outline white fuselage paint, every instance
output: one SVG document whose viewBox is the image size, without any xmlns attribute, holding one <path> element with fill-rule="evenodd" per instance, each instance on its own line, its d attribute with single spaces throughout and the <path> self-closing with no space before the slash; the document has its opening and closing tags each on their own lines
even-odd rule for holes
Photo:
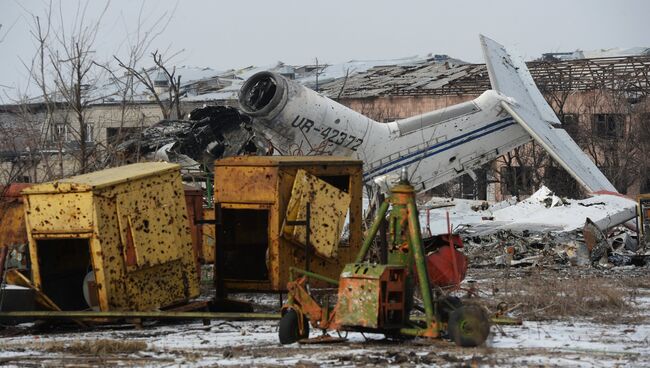
<svg viewBox="0 0 650 368">
<path fill-rule="evenodd" d="M 240 91 L 240 106 L 245 113 L 251 116 L 257 129 L 269 139 L 280 154 L 299 155 L 335 155 L 359 158 L 364 164 L 364 181 L 368 182 L 383 175 L 394 175 L 406 166 L 411 182 L 417 190 L 429 189 L 470 171 L 534 139 L 538 143 L 589 192 L 617 190 L 563 129 L 555 128 L 560 122 L 537 88 L 524 62 L 511 56 L 501 45 L 486 37 L 480 36 L 492 88 L 473 100 L 420 115 L 388 123 L 376 122 L 295 82 L 270 72 L 260 72 L 248 79 Z"/>
<path fill-rule="evenodd" d="M 344 156 L 358 158 L 364 162 L 364 181 L 367 182 L 379 176 L 396 173 L 406 166 L 412 184 L 419 190 L 425 190 L 450 180 L 484 164 L 532 139 L 527 132 L 508 114 L 499 105 L 504 98 L 494 91 L 488 90 L 472 101 L 464 103 L 473 105 L 459 116 L 451 116 L 442 109 L 410 118 L 387 123 L 379 123 L 294 82 L 286 80 L 288 89 L 286 103 L 274 117 L 257 117 L 253 120 L 257 130 L 264 134 L 281 154 L 302 155 L 314 155 L 318 154 Z M 405 134 L 399 126 L 407 121 L 410 128 Z M 411 128 L 418 121 L 422 122 L 419 128 Z"/>
</svg>

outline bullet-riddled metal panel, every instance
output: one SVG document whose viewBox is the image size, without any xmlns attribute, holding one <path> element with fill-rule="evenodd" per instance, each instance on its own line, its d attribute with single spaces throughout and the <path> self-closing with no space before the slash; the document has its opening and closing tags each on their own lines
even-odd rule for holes
<svg viewBox="0 0 650 368">
<path fill-rule="evenodd" d="M 28 232 L 53 235 L 59 233 L 85 232 L 92 231 L 93 227 L 92 216 L 92 193 L 87 192 L 80 192 L 49 194 L 34 194 L 27 197 L 25 202 L 26 216 L 30 218 Z"/>
<path fill-rule="evenodd" d="M 336 321 L 338 325 L 372 328 L 397 328 L 402 326 L 406 318 L 404 292 L 405 294 L 405 268 L 400 266 L 362 263 L 346 265 L 340 277 Z"/>
<path fill-rule="evenodd" d="M 381 290 L 380 279 L 385 269 L 385 265 L 369 265 L 347 264 L 341 274 L 338 296 L 339 299 L 337 316 L 341 325 L 346 326 L 359 326 L 371 328 L 379 328 L 379 320 L 380 296 Z"/>
<path fill-rule="evenodd" d="M 158 265 L 181 257 L 182 247 L 178 247 L 179 241 L 175 228 L 175 202 L 184 201 L 184 197 L 174 197 L 173 189 L 168 185 L 162 184 L 148 186 L 147 191 L 128 192 L 117 195 L 117 208 L 123 244 L 126 244 L 127 270 L 131 270 Z M 179 226 L 185 227 L 189 225 L 182 222 Z M 132 261 L 129 257 L 133 257 Z"/>
<path fill-rule="evenodd" d="M 214 224 L 203 224 L 202 227 L 202 243 L 201 241 L 203 259 L 206 264 L 214 263 L 215 259 L 215 228 Z M 203 208 L 203 219 L 207 221 L 215 219 L 214 212 L 214 208 Z"/>
<path fill-rule="evenodd" d="M 285 222 L 306 219 L 307 203 L 310 203 L 310 242 L 317 254 L 327 258 L 336 257 L 341 233 L 343 228 L 350 204 L 350 195 L 340 190 L 315 176 L 308 174 L 304 169 L 298 170 L 287 209 L 283 233 L 285 237 L 298 243 L 304 245 L 306 241 L 306 226 L 288 226 Z"/>
<path fill-rule="evenodd" d="M 203 236 L 203 228 L 202 224 L 196 224 L 203 219 L 203 192 L 201 189 L 188 185 L 184 185 L 184 193 L 191 231 L 192 240 L 197 261 L 197 268 L 200 267 L 198 264 L 204 262 L 204 258 L 202 246 Z"/>
<path fill-rule="evenodd" d="M 21 183 L 9 184 L 9 187 L 2 189 L 3 194 L 0 198 L 0 247 L 23 244 L 27 244 L 27 235 L 25 227 L 23 201 L 19 191 L 30 186 L 33 184 Z"/>
<path fill-rule="evenodd" d="M 226 280 L 226 287 L 232 290 L 286 290 L 290 267 L 305 268 L 305 252 L 282 235 L 282 226 L 298 169 L 303 169 L 310 174 L 333 183 L 351 195 L 349 239 L 340 245 L 337 257 L 328 259 L 321 257 L 311 257 L 309 268 L 314 272 L 336 279 L 344 265 L 352 261 L 358 252 L 362 239 L 361 223 L 362 161 L 330 156 L 244 156 L 223 159 L 215 161 L 215 205 L 234 210 L 268 209 L 268 239 L 265 243 L 268 248 L 267 264 L 268 280 L 260 281 L 247 278 Z M 270 180 L 266 187 L 269 192 L 264 194 L 255 193 L 248 197 L 249 190 L 242 192 L 240 188 L 249 188 L 253 185 L 247 181 Z M 254 168 L 260 175 L 247 175 Z M 315 281 L 313 285 L 324 286 Z"/>
<path fill-rule="evenodd" d="M 277 172 L 273 168 L 267 167 L 236 167 L 224 166 L 219 168 L 215 175 L 215 198 L 219 198 L 219 202 L 239 202 L 244 198 L 247 203 L 267 203 L 275 201 L 275 197 L 277 181 Z"/>
<path fill-rule="evenodd" d="M 56 254 L 50 247 L 68 247 L 72 244 L 84 245 L 94 273 L 99 303 L 101 311 L 156 309 L 180 303 L 199 294 L 198 276 L 190 232 L 190 226 L 184 198 L 179 166 L 166 163 L 141 163 L 94 173 L 69 178 L 64 181 L 38 185 L 25 192 L 29 209 L 26 213 L 29 230 L 33 223 L 53 226 L 29 232 L 30 250 L 35 261 L 33 272 L 35 284 L 53 287 L 69 287 L 71 283 L 81 284 L 81 280 L 56 279 L 54 273 L 40 272 L 41 265 L 57 261 L 51 255 Z M 56 204 L 69 196 L 79 196 L 78 206 L 68 206 L 63 214 L 68 217 L 90 218 L 90 231 L 74 232 L 58 223 L 56 217 L 62 213 L 54 211 L 34 211 L 36 205 Z M 50 257 L 39 258 L 38 249 L 48 250 L 41 253 Z M 83 252 L 83 246 L 75 248 Z M 81 243 L 80 238 L 88 239 Z"/>
<path fill-rule="evenodd" d="M 127 274 L 125 283 L 128 297 L 129 310 L 149 310 L 162 308 L 196 296 L 189 284 L 192 281 L 188 280 L 188 274 L 185 269 L 186 265 L 180 260 L 169 262 L 156 266 L 141 269 Z"/>
</svg>

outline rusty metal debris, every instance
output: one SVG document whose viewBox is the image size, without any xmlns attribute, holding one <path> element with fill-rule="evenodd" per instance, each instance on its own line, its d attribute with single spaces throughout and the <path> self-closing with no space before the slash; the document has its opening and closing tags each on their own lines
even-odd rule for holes
<svg viewBox="0 0 650 368">
<path fill-rule="evenodd" d="M 649 263 L 650 257 L 642 251 L 632 251 L 626 248 L 625 244 L 615 239 L 622 238 L 627 239 L 628 244 L 637 244 L 629 230 L 621 227 L 615 228 L 605 234 L 591 223 L 587 222 L 584 229 L 562 234 L 526 234 L 510 230 L 502 230 L 489 235 L 475 236 L 468 236 L 464 234 L 465 251 L 473 267 L 526 267 L 530 266 L 559 267 L 571 266 L 588 267 L 605 267 L 635 265 L 642 266 Z"/>
<path fill-rule="evenodd" d="M 287 214 L 283 228 L 283 235 L 287 238 L 302 245 L 306 245 L 306 230 L 304 226 L 292 226 L 287 223 L 302 218 L 306 218 L 307 204 L 311 205 L 309 210 L 313 213 L 310 217 L 313 241 L 310 245 L 314 248 L 316 254 L 329 259 L 336 257 L 340 240 L 351 199 L 345 189 L 340 189 L 313 175 L 308 174 L 304 169 L 298 169 L 287 208 Z"/>
<path fill-rule="evenodd" d="M 134 164 L 105 170 L 33 186 L 23 191 L 26 198 L 26 222 L 32 262 L 32 283 L 63 310 L 82 310 L 94 306 L 101 311 L 135 310 L 140 311 L 153 310 L 187 301 L 199 295 L 198 277 L 179 165 L 159 162 Z"/>
<path fill-rule="evenodd" d="M 436 204 L 442 200 L 435 198 L 426 205 L 431 208 L 426 217 L 435 216 L 434 231 L 440 231 L 441 213 L 450 212 L 456 217 L 457 232 L 463 239 L 465 246 L 464 251 L 468 256 L 473 267 L 581 266 L 606 267 L 632 265 L 645 265 L 650 257 L 637 239 L 636 232 L 628 227 L 627 219 L 635 209 L 634 201 L 622 196 L 600 193 L 586 199 L 578 200 L 557 197 L 548 189 L 544 187 L 526 199 L 518 202 L 503 202 L 487 206 L 472 206 L 472 202 L 458 200 L 458 204 L 446 202 L 446 208 L 436 209 Z"/>
<path fill-rule="evenodd" d="M 292 157 L 282 156 L 244 156 L 226 158 L 215 161 L 215 211 L 221 211 L 221 219 L 216 212 L 215 217 L 220 222 L 221 232 L 217 229 L 216 240 L 216 283 L 221 276 L 225 281 L 225 288 L 233 290 L 285 291 L 289 276 L 289 268 L 295 266 L 304 267 L 307 256 L 304 245 L 304 236 L 294 236 L 299 230 L 304 232 L 304 227 L 295 226 L 290 230 L 282 228 L 292 198 L 292 192 L 298 176 L 297 207 L 293 219 L 303 219 L 304 214 L 299 211 L 302 193 L 313 199 L 322 195 L 317 188 L 310 187 L 314 183 L 331 188 L 331 195 L 350 198 L 346 201 L 340 201 L 337 211 L 327 214 L 312 211 L 314 215 L 310 231 L 313 235 L 322 233 L 316 226 L 328 226 L 327 236 L 331 236 L 342 224 L 342 207 L 350 214 L 349 241 L 336 249 L 330 241 L 325 244 L 326 237 L 320 235 L 309 244 L 315 255 L 309 263 L 312 270 L 333 278 L 338 277 L 343 265 L 351 261 L 361 245 L 361 192 L 362 172 L 361 161 L 329 156 Z M 327 195 L 312 204 L 315 209 L 332 204 Z M 304 187 L 299 175 L 301 171 L 314 178 Z M 290 231 L 291 237 L 286 236 L 286 231 Z M 332 218 L 334 212 L 339 214 Z"/>
<path fill-rule="evenodd" d="M 431 274 L 438 270 L 428 268 L 419 225 L 414 189 L 408 181 L 404 170 L 401 181 L 392 188 L 390 197 L 381 204 L 374 221 L 353 263 L 348 263 L 341 273 L 338 281 L 311 271 L 291 268 L 290 272 L 301 276 L 288 282 L 289 300 L 282 308 L 283 315 L 279 325 L 279 339 L 282 345 L 300 341 L 308 335 L 309 325 L 322 330 L 375 332 L 383 334 L 390 338 L 398 338 L 402 336 L 418 336 L 430 338 L 438 338 L 446 334 L 459 346 L 477 346 L 485 341 L 489 333 L 489 320 L 486 311 L 477 305 L 463 305 L 460 299 L 446 295 L 438 285 L 430 283 Z M 388 223 L 387 262 L 377 264 L 367 261 L 368 251 L 383 222 Z M 328 297 L 319 303 L 309 287 L 310 280 L 318 280 L 339 286 L 335 305 L 331 306 Z M 423 311 L 425 316 L 423 321 L 411 320 L 411 312 L 414 308 Z M 416 305 L 414 294 L 419 289 L 422 305 Z M 446 261 L 456 267 L 453 251 Z M 453 246 L 453 237 L 447 240 Z"/>
<path fill-rule="evenodd" d="M 20 194 L 21 190 L 28 188 L 33 184 L 27 183 L 13 183 L 2 189 L 2 196 L 0 196 L 0 248 L 6 248 L 6 254 L 2 260 L 4 268 L 9 269 L 15 268 L 23 270 L 27 270 L 29 262 L 29 253 L 27 249 L 28 238 L 25 228 L 25 216 L 23 204 L 23 199 Z"/>
</svg>

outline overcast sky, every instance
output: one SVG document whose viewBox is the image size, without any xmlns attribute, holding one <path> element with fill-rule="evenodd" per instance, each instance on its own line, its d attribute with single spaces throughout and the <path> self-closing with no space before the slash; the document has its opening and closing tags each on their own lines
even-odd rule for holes
<svg viewBox="0 0 650 368">
<path fill-rule="evenodd" d="M 103 17 L 95 47 L 97 59 L 110 60 L 113 54 L 123 55 L 127 48 L 126 40 L 135 34 L 139 9 L 144 6 L 143 29 L 149 29 L 153 21 L 167 12 L 173 14 L 167 27 L 151 47 L 172 53 L 183 50 L 173 61 L 178 65 L 208 66 L 220 70 L 255 65 L 265 65 L 281 61 L 292 64 L 313 63 L 317 57 L 320 63 L 333 63 L 351 60 L 385 59 L 432 53 L 445 54 L 471 62 L 483 62 L 477 35 L 482 33 L 515 50 L 527 59 L 538 58 L 542 53 L 620 47 L 650 46 L 650 0 L 560 0 L 528 1 L 522 0 L 408 1 L 349 0 L 345 1 L 241 1 L 155 0 L 143 2 L 132 0 L 114 0 Z M 49 2 L 41 0 L 0 0 L 0 90 L 27 84 L 27 73 L 20 59 L 29 63 L 35 52 L 35 45 L 29 34 L 32 18 L 30 13 L 43 14 Z M 80 2 L 71 0 L 61 3 L 54 1 L 55 23 L 70 27 Z M 91 0 L 85 21 L 96 22 L 105 3 L 101 0 Z"/>
</svg>

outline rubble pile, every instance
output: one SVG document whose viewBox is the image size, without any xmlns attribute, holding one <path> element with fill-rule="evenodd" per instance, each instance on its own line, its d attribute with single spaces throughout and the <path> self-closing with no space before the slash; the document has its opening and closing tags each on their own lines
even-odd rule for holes
<svg viewBox="0 0 650 368">
<path fill-rule="evenodd" d="M 146 157 L 180 164 L 185 168 L 197 168 L 211 169 L 213 161 L 219 158 L 244 154 L 265 155 L 271 153 L 271 146 L 269 142 L 255 134 L 250 124 L 250 118 L 240 114 L 238 109 L 225 106 L 207 106 L 190 111 L 187 120 L 163 120 L 143 130 L 141 134 L 120 144 L 117 149 L 127 161 L 137 161 L 135 157 Z"/>
<path fill-rule="evenodd" d="M 630 230 L 621 226 L 613 229 L 609 232 L 609 236 L 604 236 L 592 249 L 585 240 L 584 230 L 578 230 L 562 233 L 540 233 L 518 232 L 511 230 L 501 230 L 489 235 L 473 236 L 461 231 L 466 254 L 472 267 L 516 267 L 539 266 L 552 268 L 558 266 L 591 266 L 603 268 L 632 265 L 637 266 L 644 266 L 650 264 L 650 255 L 638 248 L 636 235 L 632 235 Z"/>
<path fill-rule="evenodd" d="M 425 214 L 421 213 L 421 223 L 440 229 L 448 211 L 456 233 L 463 238 L 464 250 L 472 267 L 513 267 L 542 266 L 546 267 L 579 266 L 587 267 L 644 266 L 650 263 L 650 249 L 646 249 L 639 242 L 636 231 L 630 230 L 635 224 L 628 221 L 635 216 L 636 206 L 634 201 L 619 195 L 599 194 L 583 200 L 576 200 L 558 197 L 545 186 L 526 199 L 518 202 L 506 201 L 490 205 L 473 201 L 444 202 L 440 199 L 434 199 L 427 204 L 432 210 Z"/>
</svg>

